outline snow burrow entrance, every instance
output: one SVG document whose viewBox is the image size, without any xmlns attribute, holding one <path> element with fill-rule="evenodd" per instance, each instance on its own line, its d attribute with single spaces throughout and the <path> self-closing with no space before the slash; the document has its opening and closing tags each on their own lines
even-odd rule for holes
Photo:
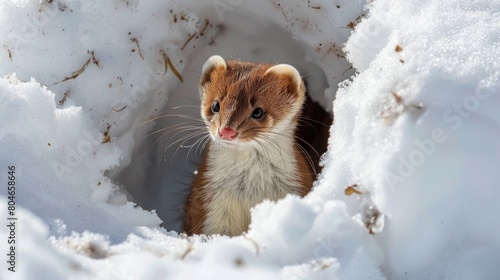
<svg viewBox="0 0 500 280">
<path fill-rule="evenodd" d="M 201 157 L 201 148 L 192 145 L 198 138 L 183 143 L 175 142 L 190 133 L 176 129 L 180 123 L 194 121 L 174 115 L 186 115 L 200 118 L 198 85 L 202 66 L 208 57 L 217 54 L 227 59 L 236 59 L 272 63 L 286 63 L 295 66 L 303 76 L 308 86 L 308 92 L 312 100 L 319 103 L 326 111 L 331 109 L 337 83 L 349 77 L 352 73 L 346 60 L 336 51 L 323 47 L 329 43 L 320 43 L 316 45 L 311 43 L 311 34 L 304 33 L 303 37 L 292 35 L 289 24 L 282 25 L 248 10 L 256 9 L 257 5 L 248 9 L 241 7 L 225 14 L 223 23 L 200 22 L 199 30 L 206 29 L 203 36 L 197 35 L 184 45 L 182 51 L 186 53 L 187 61 L 180 61 L 186 65 L 182 74 L 183 82 L 168 94 L 168 102 L 159 119 L 150 131 L 144 131 L 144 139 L 139 138 L 132 156 L 132 161 L 116 175 L 112 175 L 112 179 L 122 185 L 133 196 L 133 201 L 145 209 L 154 210 L 163 221 L 163 227 L 169 230 L 182 231 L 182 220 L 184 204 Z M 313 40 L 331 40 L 322 34 Z M 343 44 L 343 42 L 330 42 L 333 46 Z M 322 140 L 326 143 L 327 134 L 322 134 Z"/>
</svg>

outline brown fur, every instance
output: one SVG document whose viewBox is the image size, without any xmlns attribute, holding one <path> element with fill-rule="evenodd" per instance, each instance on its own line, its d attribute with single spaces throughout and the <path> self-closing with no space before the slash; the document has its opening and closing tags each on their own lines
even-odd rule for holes
<svg viewBox="0 0 500 280">
<path fill-rule="evenodd" d="M 207 169 L 206 155 L 208 151 L 209 147 L 208 145 L 205 150 L 203 155 L 202 160 L 198 168 L 198 176 L 196 176 L 192 184 L 193 187 L 191 192 L 186 203 L 185 210 L 184 224 L 183 226 L 184 232 L 189 235 L 198 234 L 202 234 L 203 227 L 203 223 L 205 219 L 206 214 L 206 210 L 205 205 L 208 194 L 203 190 L 206 190 L 202 187 L 206 185 L 206 179 L 204 175 Z"/>
<path fill-rule="evenodd" d="M 255 138 L 255 129 L 262 128 L 272 127 L 275 122 L 287 115 L 292 104 L 297 100 L 296 85 L 288 78 L 278 77 L 273 73 L 264 76 L 264 72 L 274 65 L 268 64 L 255 64 L 248 62 L 233 61 L 227 61 L 227 69 L 214 69 L 202 77 L 200 87 L 205 89 L 201 106 L 205 115 L 209 118 L 214 115 L 211 110 L 211 104 L 216 100 L 220 102 L 221 110 L 234 104 L 238 108 L 224 124 L 220 124 L 220 118 L 214 123 L 220 127 L 223 125 L 230 127 L 240 132 L 240 139 L 249 141 Z M 260 107 L 266 112 L 264 119 L 258 122 L 241 122 L 241 120 L 246 118 L 251 115 L 252 109 L 247 103 L 254 103 L 256 107 Z"/>
</svg>

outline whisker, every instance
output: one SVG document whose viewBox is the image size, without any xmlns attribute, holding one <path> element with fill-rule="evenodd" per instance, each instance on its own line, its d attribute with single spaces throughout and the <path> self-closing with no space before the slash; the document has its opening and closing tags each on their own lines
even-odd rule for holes
<svg viewBox="0 0 500 280">
<path fill-rule="evenodd" d="M 177 140 L 167 145 L 164 149 L 163 154 L 164 152 L 164 156 L 166 159 L 166 154 L 168 149 L 173 145 L 178 143 L 181 142 L 181 144 L 187 140 L 189 140 L 197 136 L 203 135 L 203 133 L 201 132 L 193 132 L 189 134 L 185 136 L 184 136 Z M 172 156 L 171 161 L 171 166 L 173 165 L 173 161 L 176 157 L 176 155 L 180 147 L 180 145 L 179 145 Z"/>
<path fill-rule="evenodd" d="M 191 151 L 194 148 L 192 147 L 196 147 L 195 152 L 195 156 L 196 154 L 197 148 L 202 141 L 208 136 L 206 135 L 204 135 L 191 145 L 191 146 L 188 151 L 186 158 L 186 166 L 188 163 L 189 155 Z"/>
<path fill-rule="evenodd" d="M 204 142 L 203 147 L 202 145 L 202 150 L 206 148 L 206 145 L 210 143 L 211 138 L 209 134 L 209 138 L 208 136 L 207 138 Z"/>
<path fill-rule="evenodd" d="M 295 142 L 295 144 L 300 150 L 305 157 L 312 169 L 315 175 L 317 175 L 315 166 L 314 162 L 311 157 L 307 151 L 300 143 L 301 142 L 303 143 L 305 144 L 310 148 L 316 153 L 316 155 L 320 156 L 319 154 L 314 147 L 311 146 L 308 142 L 301 138 L 297 136 L 293 137 L 298 140 L 301 141 L 299 142 Z M 273 134 L 277 136 L 287 138 L 291 136 L 285 134 L 274 131 L 269 131 L 265 133 Z"/>
<path fill-rule="evenodd" d="M 172 132 L 177 131 L 177 132 L 172 135 L 167 141 L 166 144 L 170 143 L 171 140 L 176 136 L 185 132 L 192 131 L 204 131 L 204 129 L 199 127 L 187 126 L 182 126 L 184 127 L 179 127 L 171 130 L 164 133 L 155 141 L 153 145 L 154 145 L 162 138 L 166 135 Z"/>
<path fill-rule="evenodd" d="M 165 115 L 160 115 L 151 119 L 150 119 L 139 125 L 140 126 L 144 125 L 151 122 L 155 121 L 159 119 L 170 117 L 176 117 L 183 118 L 196 121 L 202 121 L 201 117 L 196 117 L 188 115 L 180 114 L 167 114 Z"/>
<path fill-rule="evenodd" d="M 148 150 L 148 155 L 149 155 L 154 147 L 161 139 L 164 136 L 171 132 L 172 131 L 168 131 L 159 136 L 157 140 L 153 143 L 149 151 Z M 197 127 L 192 127 L 190 128 L 186 128 L 186 130 L 178 132 L 173 135 L 172 136 L 167 142 L 168 143 L 172 138 L 181 133 L 185 131 L 194 130 L 200 130 L 203 128 Z"/>
<path fill-rule="evenodd" d="M 160 140 L 163 136 L 167 135 L 170 132 L 166 132 L 164 133 L 158 137 L 151 146 L 147 154 L 149 156 L 152 150 L 155 146 Z"/>
<path fill-rule="evenodd" d="M 274 133 L 274 134 L 280 137 L 284 137 L 282 139 L 288 138 L 290 136 L 286 135 L 277 133 L 269 131 L 263 131 L 262 129 L 258 128 L 251 128 L 244 132 L 254 131 L 259 132 L 263 135 L 259 135 L 260 138 L 266 143 L 276 150 L 276 151 L 281 158 L 283 163 L 285 163 L 286 162 L 283 156 L 283 151 L 280 147 L 279 143 L 274 138 L 269 135 Z M 267 151 L 268 157 L 270 156 L 266 149 L 264 148 L 267 146 L 262 145 L 263 149 Z M 255 142 L 258 139 L 254 139 Z"/>
<path fill-rule="evenodd" d="M 305 144 L 314 151 L 316 155 L 320 156 L 320 155 L 315 148 L 306 141 L 303 139 L 297 136 L 295 136 L 295 139 L 297 139 L 304 143 Z"/>
<path fill-rule="evenodd" d="M 187 137 L 188 136 L 183 136 L 179 139 L 171 143 L 169 142 L 173 139 L 172 138 L 184 132 L 191 131 L 195 131 L 188 134 L 189 135 L 191 135 L 195 133 L 204 133 L 205 131 L 199 128 L 188 128 L 188 129 L 181 131 L 178 132 L 171 136 L 167 142 L 165 143 L 166 147 L 164 148 L 164 152 L 172 145 L 178 143 Z"/>
<path fill-rule="evenodd" d="M 267 143 L 273 147 L 276 152 L 281 153 L 282 153 L 282 149 L 280 148 L 278 143 L 271 137 L 264 134 L 261 138 Z M 254 140 L 256 140 L 255 138 Z"/>
<path fill-rule="evenodd" d="M 318 175 L 317 174 L 314 162 L 309 154 L 302 146 L 297 143 L 295 145 L 299 148 L 311 167 L 314 174 L 314 175 Z"/>
<path fill-rule="evenodd" d="M 294 143 L 299 149 L 302 154 L 304 154 L 305 157 L 308 162 L 309 165 L 311 165 L 312 170 L 316 176 L 316 171 L 314 166 L 314 162 L 305 149 L 297 143 Z M 271 144 L 271 142 L 278 144 L 278 141 L 277 141 L 271 137 L 267 137 L 265 138 L 269 141 L 265 141 L 269 144 Z M 287 135 L 281 134 L 275 132 L 271 132 L 275 134 L 275 137 L 288 137 Z M 310 173 L 304 172 L 300 172 L 299 170 L 295 171 L 299 174 L 306 175 Z M 281 155 L 283 162 L 285 162 L 285 161 L 281 152 L 283 151 L 281 149 L 279 154 Z"/>
<path fill-rule="evenodd" d="M 270 157 L 270 155 L 266 148 L 265 147 L 259 140 L 255 139 L 253 140 L 256 142 L 259 147 L 260 148 L 266 153 L 268 158 Z"/>
<path fill-rule="evenodd" d="M 314 122 L 321 125 L 325 127 L 329 127 L 331 126 L 324 123 L 309 117 L 305 116 L 301 116 L 300 115 L 299 120 L 305 120 L 309 121 Z"/>
<path fill-rule="evenodd" d="M 302 80 L 306 79 L 305 78 L 313 75 L 313 73 L 309 73 L 307 74 L 301 75 Z"/>
<path fill-rule="evenodd" d="M 263 136 L 262 138 L 270 145 L 275 149 L 277 153 L 281 155 L 283 163 L 285 161 L 282 155 L 283 151 L 282 147 L 281 149 L 279 143 L 272 137 L 264 135 Z"/>
<path fill-rule="evenodd" d="M 200 155 L 203 149 L 204 149 L 206 145 L 205 142 L 210 140 L 210 135 L 208 132 L 207 135 L 203 138 L 201 139 L 204 139 L 200 142 L 199 143 L 195 151 L 195 155 L 196 154 L 198 153 L 198 149 L 200 149 Z"/>
<path fill-rule="evenodd" d="M 201 107 L 198 105 L 177 105 L 179 106 L 175 106 L 170 109 L 175 110 L 181 108 L 195 108 L 199 109 Z"/>
<path fill-rule="evenodd" d="M 298 119 L 300 120 L 298 120 L 298 125 L 296 126 L 301 127 L 311 127 L 314 131 L 318 131 L 318 130 L 314 125 L 307 121 L 303 120 Z"/>
<path fill-rule="evenodd" d="M 205 135 L 203 134 L 205 133 L 201 133 L 197 132 L 199 133 L 193 133 L 186 137 L 184 141 L 182 141 L 176 149 L 172 158 L 172 160 L 171 164 L 173 164 L 173 159 L 176 158 L 177 153 L 180 148 L 183 147 L 181 148 L 190 147 L 188 146 L 184 146 L 185 143 L 196 137 Z M 187 167 L 189 162 L 188 160 L 189 156 L 189 152 L 193 146 L 195 144 L 191 145 L 189 151 L 188 149 L 188 154 L 186 158 L 186 165 Z M 195 142 L 196 143 L 199 139 Z"/>
<path fill-rule="evenodd" d="M 181 123 L 173 125 L 159 129 L 155 130 L 155 131 L 150 133 L 143 137 L 143 139 L 146 139 L 148 137 L 163 131 L 166 130 L 170 129 L 169 132 L 171 132 L 175 131 L 179 129 L 186 128 L 192 128 L 196 127 L 203 128 L 202 126 L 195 126 L 199 124 L 198 123 L 184 122 L 185 123 Z M 192 124 L 188 126 L 185 125 L 188 124 Z"/>
</svg>

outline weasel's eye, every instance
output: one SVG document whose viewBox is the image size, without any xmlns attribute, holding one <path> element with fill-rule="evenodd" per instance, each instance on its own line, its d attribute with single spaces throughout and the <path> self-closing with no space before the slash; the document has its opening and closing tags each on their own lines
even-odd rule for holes
<svg viewBox="0 0 500 280">
<path fill-rule="evenodd" d="M 259 120 L 260 119 L 263 117 L 263 113 L 264 113 L 262 109 L 260 108 L 256 108 L 252 113 L 252 118 Z"/>
<path fill-rule="evenodd" d="M 218 113 L 220 110 L 220 105 L 218 101 L 216 101 L 211 105 L 211 109 L 213 113 Z"/>
</svg>

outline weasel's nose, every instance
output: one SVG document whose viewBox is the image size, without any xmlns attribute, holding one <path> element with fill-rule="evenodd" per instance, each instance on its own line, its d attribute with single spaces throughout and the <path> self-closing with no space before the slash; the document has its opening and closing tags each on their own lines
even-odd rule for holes
<svg viewBox="0 0 500 280">
<path fill-rule="evenodd" d="M 226 127 L 224 128 L 219 130 L 219 135 L 220 135 L 222 139 L 231 141 L 232 140 L 237 136 L 237 132 L 232 129 L 228 127 Z"/>
</svg>

